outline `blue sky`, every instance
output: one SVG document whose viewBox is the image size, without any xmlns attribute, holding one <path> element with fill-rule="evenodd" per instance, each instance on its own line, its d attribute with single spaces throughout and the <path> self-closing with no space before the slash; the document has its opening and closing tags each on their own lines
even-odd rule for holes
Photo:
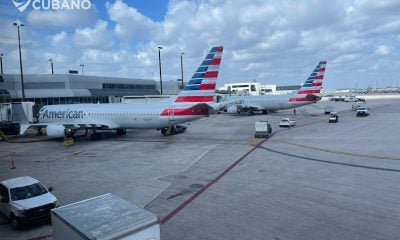
<svg viewBox="0 0 400 240">
<path fill-rule="evenodd" d="M 85 73 L 95 75 L 158 79 L 158 53 L 157 46 L 162 46 L 163 78 L 167 80 L 175 80 L 180 77 L 180 53 L 184 51 L 184 79 L 189 79 L 211 45 L 224 45 L 224 50 L 219 83 L 257 81 L 265 83 L 281 85 L 290 85 L 302 83 L 317 63 L 325 58 L 328 62 L 325 81 L 325 88 L 359 87 L 396 85 L 400 77 L 399 45 L 400 37 L 400 0 L 340 0 L 336 1 L 306 0 L 271 1 L 265 0 L 244 0 L 240 1 L 204 0 L 191 1 L 179 0 L 164 1 L 160 0 L 125 0 L 91 1 L 92 5 L 89 10 L 35 10 L 29 7 L 21 14 L 11 0 L 0 0 L 0 52 L 4 54 L 4 67 L 6 72 L 18 73 L 18 57 L 16 31 L 11 22 L 20 21 L 26 25 L 21 31 L 24 66 L 24 73 L 50 73 L 48 58 L 53 58 L 56 73 L 66 73 L 68 69 L 78 69 L 81 63 L 85 64 Z"/>
</svg>

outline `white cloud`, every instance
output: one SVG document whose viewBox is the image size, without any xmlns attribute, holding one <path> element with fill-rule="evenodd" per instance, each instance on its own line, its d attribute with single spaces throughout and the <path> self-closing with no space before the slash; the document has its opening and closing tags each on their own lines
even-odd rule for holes
<svg viewBox="0 0 400 240">
<path fill-rule="evenodd" d="M 89 74 L 128 77 L 158 78 L 158 46 L 165 47 L 161 52 L 163 68 L 163 79 L 168 80 L 180 79 L 180 53 L 184 51 L 184 79 L 189 79 L 210 46 L 223 44 L 225 48 L 221 69 L 220 82 L 246 81 L 254 78 L 265 83 L 292 84 L 301 83 L 320 59 L 328 59 L 327 88 L 352 86 L 356 78 L 367 82 L 374 78 L 374 74 L 364 75 L 373 72 L 389 75 L 394 73 L 398 68 L 400 29 L 399 1 L 375 1 L 355 0 L 325 1 L 291 0 L 286 1 L 258 0 L 229 1 L 211 0 L 192 1 L 184 0 L 170 0 L 162 21 L 155 21 L 140 12 L 131 1 L 116 0 L 105 3 L 107 16 L 102 16 L 102 20 L 98 19 L 95 9 L 91 12 L 31 12 L 28 16 L 28 20 L 32 27 L 24 29 L 24 49 L 31 52 L 29 66 L 39 72 L 48 69 L 48 57 L 55 58 L 57 72 L 64 72 L 69 68 L 75 68 L 81 63 L 85 63 L 85 71 Z M 15 50 L 15 29 L 0 20 L 0 27 L 6 26 L 0 33 L 1 50 L 9 51 L 8 55 Z M 44 37 L 34 35 L 31 31 L 43 31 L 43 26 L 54 26 L 55 32 L 46 33 Z M 388 63 L 396 66 L 383 70 Z M 42 44 L 47 41 L 52 44 Z M 361 80 L 357 83 L 362 86 Z"/>
<path fill-rule="evenodd" d="M 99 20 L 94 28 L 89 28 L 77 29 L 75 30 L 74 39 L 75 44 L 76 44 L 83 47 L 92 48 L 103 49 L 107 49 L 112 47 L 112 32 L 107 29 L 108 24 L 106 21 L 100 20 Z"/>
<path fill-rule="evenodd" d="M 369 32 L 372 34 L 380 34 L 384 33 L 389 34 L 396 33 L 400 33 L 400 20 L 395 20 L 397 21 L 393 21 L 385 23 L 382 25 L 377 27 Z"/>
<path fill-rule="evenodd" d="M 67 33 L 65 31 L 61 31 L 63 32 L 58 33 L 51 37 L 52 41 L 52 44 L 55 45 L 60 44 L 58 43 L 64 42 L 67 37 Z"/>
<path fill-rule="evenodd" d="M 35 27 L 78 27 L 87 26 L 92 24 L 96 22 L 97 16 L 97 9 L 93 3 L 91 8 L 87 10 L 82 9 L 78 10 L 33 10 L 28 13 L 27 20 L 29 24 Z"/>
<path fill-rule="evenodd" d="M 140 39 L 146 39 L 153 34 L 158 33 L 159 24 L 153 21 L 149 18 L 143 15 L 134 8 L 130 7 L 125 3 L 121 0 L 118 0 L 113 3 L 106 2 L 106 8 L 111 20 L 117 23 L 116 24 L 115 29 L 116 35 L 125 40 Z"/>
<path fill-rule="evenodd" d="M 389 55 L 391 52 L 391 48 L 388 46 L 384 45 L 380 45 L 375 49 L 375 53 L 379 55 L 384 56 Z"/>
<path fill-rule="evenodd" d="M 266 37 L 267 38 L 258 44 L 258 45 L 261 49 L 266 50 L 275 50 L 294 48 L 297 42 L 297 37 L 295 33 L 290 31 L 277 31 Z"/>
<path fill-rule="evenodd" d="M 332 64 L 344 64 L 349 63 L 355 61 L 360 58 L 360 54 L 343 54 L 345 55 L 341 55 L 333 60 L 332 63 Z M 337 65 L 339 66 L 341 65 Z"/>
</svg>

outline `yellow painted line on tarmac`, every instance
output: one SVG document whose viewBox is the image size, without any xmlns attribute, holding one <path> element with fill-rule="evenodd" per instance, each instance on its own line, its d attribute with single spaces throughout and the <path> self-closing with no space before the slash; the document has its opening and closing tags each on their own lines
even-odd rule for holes
<svg viewBox="0 0 400 240">
<path fill-rule="evenodd" d="M 24 140 L 10 140 L 0 129 L 0 136 L 5 142 L 10 143 L 31 143 L 35 142 L 50 141 L 54 139 L 48 139 L 50 138 L 44 139 L 40 139 Z"/>
<path fill-rule="evenodd" d="M 254 146 L 257 145 L 258 145 L 264 140 L 266 139 L 262 138 L 260 139 L 253 139 L 249 141 L 250 144 Z"/>
</svg>

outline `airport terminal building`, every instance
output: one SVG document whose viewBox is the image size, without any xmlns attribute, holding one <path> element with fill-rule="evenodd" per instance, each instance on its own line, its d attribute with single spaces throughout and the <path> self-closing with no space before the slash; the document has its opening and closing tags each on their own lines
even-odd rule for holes
<svg viewBox="0 0 400 240">
<path fill-rule="evenodd" d="M 90 76 L 71 74 L 56 74 L 52 75 L 46 74 L 23 74 L 24 82 L 25 101 L 35 102 L 35 108 L 46 105 L 61 104 L 88 103 L 102 103 L 119 102 L 120 97 L 127 96 L 160 95 L 159 84 L 155 81 L 151 79 L 139 79 L 110 77 Z M 19 102 L 22 100 L 22 94 L 21 79 L 19 74 L 2 74 L 0 77 L 0 103 Z M 178 89 L 176 81 L 166 82 L 163 82 L 163 94 L 176 94 Z"/>
</svg>

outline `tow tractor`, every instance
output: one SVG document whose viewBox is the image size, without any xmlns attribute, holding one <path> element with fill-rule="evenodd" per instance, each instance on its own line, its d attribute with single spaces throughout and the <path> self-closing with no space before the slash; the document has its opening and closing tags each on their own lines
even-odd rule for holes
<svg viewBox="0 0 400 240">
<path fill-rule="evenodd" d="M 337 123 L 339 118 L 339 115 L 338 117 L 337 112 L 331 112 L 330 115 L 329 121 L 327 122 L 332 123 Z"/>
<path fill-rule="evenodd" d="M 183 133 L 186 131 L 187 127 L 188 126 L 178 125 L 175 125 L 171 126 L 159 129 L 157 130 L 161 130 L 161 134 L 163 134 L 165 136 L 173 135 Z"/>
</svg>

